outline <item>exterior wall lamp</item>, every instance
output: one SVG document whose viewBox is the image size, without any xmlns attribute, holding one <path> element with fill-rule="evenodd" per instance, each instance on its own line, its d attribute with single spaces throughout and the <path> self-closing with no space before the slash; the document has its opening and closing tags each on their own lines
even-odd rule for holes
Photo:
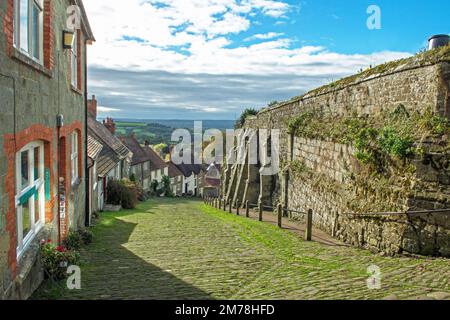
<svg viewBox="0 0 450 320">
<path fill-rule="evenodd" d="M 66 49 L 72 49 L 74 44 L 75 36 L 75 32 L 73 31 L 63 30 L 63 48 Z"/>
</svg>

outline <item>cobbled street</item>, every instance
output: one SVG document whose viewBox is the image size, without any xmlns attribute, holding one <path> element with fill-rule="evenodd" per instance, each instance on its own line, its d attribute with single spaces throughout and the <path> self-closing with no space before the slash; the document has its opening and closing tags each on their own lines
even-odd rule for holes
<svg viewBox="0 0 450 320">
<path fill-rule="evenodd" d="M 160 199 L 143 203 L 135 210 L 116 213 L 103 213 L 93 230 L 95 236 L 94 243 L 82 249 L 82 289 L 71 291 L 64 289 L 65 282 L 56 283 L 48 281 L 34 294 L 33 299 L 253 299 L 448 299 L 450 295 L 450 264 L 448 259 L 397 257 L 385 257 L 354 248 L 305 241 L 297 234 L 288 230 L 282 230 L 271 224 L 233 215 L 210 207 L 198 201 L 181 199 Z M 381 289 L 367 289 L 368 266 L 379 266 L 381 273 Z"/>
</svg>

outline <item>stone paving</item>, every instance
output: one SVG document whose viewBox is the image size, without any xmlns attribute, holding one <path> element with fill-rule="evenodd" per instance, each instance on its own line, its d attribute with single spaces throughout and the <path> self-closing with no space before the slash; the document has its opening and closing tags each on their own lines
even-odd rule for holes
<svg viewBox="0 0 450 320">
<path fill-rule="evenodd" d="M 450 299 L 450 260 L 444 259 L 396 257 L 384 257 L 359 249 L 313 242 L 306 242 L 297 234 L 288 230 L 282 230 L 273 225 L 234 215 L 209 207 L 198 201 L 178 199 L 161 199 L 142 204 L 135 210 L 116 213 L 103 213 L 101 219 L 93 229 L 95 236 L 94 244 L 82 249 L 82 289 L 78 291 L 63 289 L 64 283 L 46 283 L 34 294 L 33 299 L 356 299 Z M 381 271 L 381 289 L 369 290 L 367 286 L 368 266 L 377 265 Z"/>
</svg>

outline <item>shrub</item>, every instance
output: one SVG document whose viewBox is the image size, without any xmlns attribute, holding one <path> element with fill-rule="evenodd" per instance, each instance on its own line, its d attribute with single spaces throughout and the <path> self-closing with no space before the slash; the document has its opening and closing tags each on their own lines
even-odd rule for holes
<svg viewBox="0 0 450 320">
<path fill-rule="evenodd" d="M 93 235 L 92 231 L 91 231 L 87 229 L 82 229 L 84 230 L 80 230 L 79 233 L 81 236 L 82 241 L 84 245 L 88 245 L 92 243 L 93 241 Z"/>
<path fill-rule="evenodd" d="M 166 176 L 163 176 L 162 180 L 162 184 L 164 189 L 164 193 L 166 197 L 172 197 L 174 196 L 173 192 L 171 188 L 171 184 L 170 177 Z"/>
<path fill-rule="evenodd" d="M 150 185 L 150 191 L 152 195 L 158 195 L 158 191 L 159 183 L 157 180 L 153 180 Z"/>
<path fill-rule="evenodd" d="M 108 181 L 107 192 L 107 202 L 112 205 L 121 205 L 122 201 L 122 194 L 124 189 L 124 185 L 119 181 L 115 180 L 110 180 Z"/>
<path fill-rule="evenodd" d="M 395 129 L 391 128 L 385 128 L 381 133 L 379 139 L 380 145 L 382 150 L 387 153 L 393 156 L 396 156 L 400 158 L 405 158 L 413 154 L 413 143 L 412 139 L 408 136 L 401 136 Z"/>
<path fill-rule="evenodd" d="M 136 207 L 138 200 L 138 188 L 135 183 L 127 179 L 121 180 L 123 181 L 111 180 L 109 181 L 107 189 L 107 195 L 108 203 L 114 205 L 121 205 L 125 209 L 133 209 Z"/>
<path fill-rule="evenodd" d="M 256 115 L 258 114 L 258 110 L 257 110 L 253 108 L 248 108 L 244 110 L 245 111 L 241 114 L 240 118 L 236 121 L 235 126 L 236 129 L 242 128 L 244 125 L 247 117 L 249 116 Z"/>
<path fill-rule="evenodd" d="M 64 247 L 68 249 L 69 250 L 79 250 L 83 242 L 81 234 L 78 232 L 70 232 L 66 239 L 63 242 Z"/>
<path fill-rule="evenodd" d="M 134 209 L 136 206 L 138 202 L 139 186 L 138 188 L 137 184 L 127 179 L 125 179 L 120 182 L 123 186 L 122 196 L 121 200 L 121 204 L 124 209 Z"/>
<path fill-rule="evenodd" d="M 72 250 L 68 250 L 65 246 L 57 246 L 50 241 L 46 242 L 44 239 L 41 243 L 41 259 L 45 272 L 46 276 L 57 280 L 61 280 L 67 278 L 67 267 L 74 265 L 78 265 L 80 261 L 80 257 L 77 251 Z"/>
</svg>

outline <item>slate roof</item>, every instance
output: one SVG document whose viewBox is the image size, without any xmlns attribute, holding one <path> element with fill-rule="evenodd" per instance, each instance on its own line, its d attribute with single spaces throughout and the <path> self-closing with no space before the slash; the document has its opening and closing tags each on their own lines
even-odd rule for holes
<svg viewBox="0 0 450 320">
<path fill-rule="evenodd" d="M 189 177 L 193 174 L 197 175 L 200 174 L 201 171 L 204 170 L 203 166 L 198 164 L 187 164 L 183 163 L 175 166 L 183 173 L 183 174 L 185 177 Z"/>
<path fill-rule="evenodd" d="M 97 160 L 97 170 L 98 176 L 103 177 L 104 177 L 121 161 L 115 152 L 110 147 L 106 146 L 105 145 L 99 156 Z"/>
<path fill-rule="evenodd" d="M 89 158 L 93 160 L 96 160 L 103 148 L 103 145 L 91 135 L 88 135 L 88 139 L 87 152 Z"/>
<path fill-rule="evenodd" d="M 116 137 L 101 123 L 92 118 L 88 117 L 88 134 L 94 139 L 102 145 L 102 149 L 98 155 L 97 160 L 97 172 L 100 177 L 104 177 L 121 161 L 128 157 L 132 156 L 132 152 Z"/>
<path fill-rule="evenodd" d="M 90 117 L 88 119 L 88 125 L 91 135 L 103 144 L 109 146 L 117 155 L 120 160 L 122 160 L 132 155 L 131 151 L 120 141 L 120 139 L 115 136 L 101 123 Z"/>
<path fill-rule="evenodd" d="M 151 162 L 151 169 L 152 171 L 162 169 L 168 166 L 168 165 L 153 149 L 149 146 L 144 146 L 143 149 L 146 154 L 149 158 Z"/>
<path fill-rule="evenodd" d="M 168 168 L 168 173 L 170 178 L 178 177 L 179 176 L 183 176 L 183 174 L 177 167 L 174 163 L 170 161 L 171 162 L 167 162 Z"/>
<path fill-rule="evenodd" d="M 148 152 L 144 149 L 146 147 L 142 147 L 134 136 L 129 136 L 125 137 L 121 137 L 120 139 L 133 154 L 132 161 L 131 165 L 133 166 L 139 164 L 150 161 L 152 161 L 152 158 Z"/>
</svg>

